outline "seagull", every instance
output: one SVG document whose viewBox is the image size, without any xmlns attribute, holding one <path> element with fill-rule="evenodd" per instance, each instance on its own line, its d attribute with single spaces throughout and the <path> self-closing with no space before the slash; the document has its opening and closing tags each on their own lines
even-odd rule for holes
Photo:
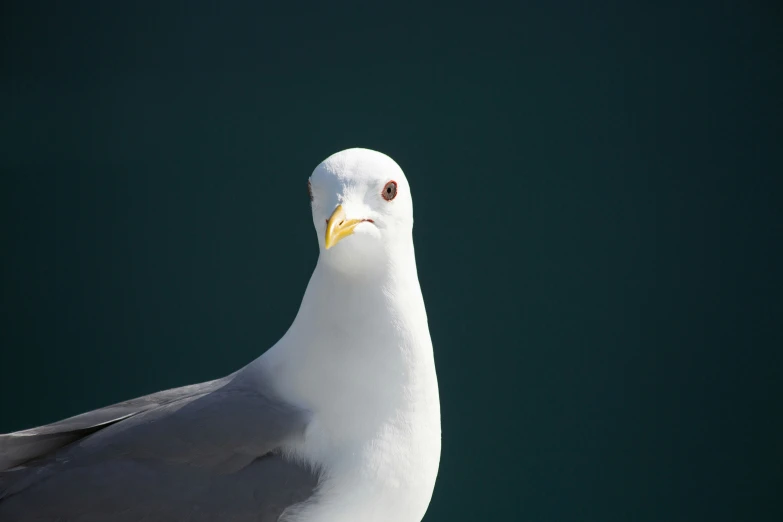
<svg viewBox="0 0 783 522">
<path fill-rule="evenodd" d="M 334 154 L 318 165 L 308 180 L 312 214 L 320 249 L 318 260 L 293 323 L 278 342 L 252 362 L 224 378 L 151 394 L 39 427 L 0 436 L 0 521 L 129 522 L 209 521 L 298 522 L 420 522 L 429 506 L 438 470 L 441 446 L 439 392 L 426 313 L 417 273 L 412 235 L 413 209 L 410 187 L 402 170 L 388 155 L 365 149 L 349 149 Z"/>
</svg>

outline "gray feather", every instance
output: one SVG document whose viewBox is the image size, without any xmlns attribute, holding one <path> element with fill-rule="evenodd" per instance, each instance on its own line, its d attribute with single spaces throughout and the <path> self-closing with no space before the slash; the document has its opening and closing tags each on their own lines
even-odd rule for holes
<svg viewBox="0 0 783 522">
<path fill-rule="evenodd" d="M 0 435 L 0 472 L 46 454 L 119 421 L 142 412 L 179 400 L 210 392 L 225 385 L 231 377 L 164 391 L 123 402 L 85 413 L 44 426 L 8 434 Z"/>
<path fill-rule="evenodd" d="M 246 379 L 239 373 L 220 380 L 162 392 L 80 415 L 48 426 L 0 436 L 0 462 L 5 463 L 6 471 L 0 473 L 0 520 L 126 521 L 137 520 L 153 521 L 178 520 L 275 521 L 285 508 L 311 498 L 318 482 L 317 471 L 282 457 L 278 449 L 287 440 L 301 436 L 308 422 L 308 414 L 280 400 L 255 379 Z"/>
</svg>

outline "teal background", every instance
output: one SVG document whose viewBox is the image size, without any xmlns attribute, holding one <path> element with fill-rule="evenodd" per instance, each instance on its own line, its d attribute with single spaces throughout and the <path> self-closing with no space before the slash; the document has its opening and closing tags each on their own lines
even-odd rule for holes
<svg viewBox="0 0 783 522">
<path fill-rule="evenodd" d="M 308 175 L 329 154 L 354 145 L 384 151 L 404 168 L 414 191 L 416 252 L 440 377 L 443 417 L 443 464 L 426 522 L 471 520 L 598 521 L 783 521 L 782 349 L 781 180 L 783 9 L 774 2 L 579 2 L 573 1 L 425 5 L 252 2 L 2 2 L 0 21 L 0 263 L 0 433 L 27 428 L 149 392 L 223 376 L 259 355 L 284 333 L 296 312 L 318 253 L 305 189 Z"/>
</svg>

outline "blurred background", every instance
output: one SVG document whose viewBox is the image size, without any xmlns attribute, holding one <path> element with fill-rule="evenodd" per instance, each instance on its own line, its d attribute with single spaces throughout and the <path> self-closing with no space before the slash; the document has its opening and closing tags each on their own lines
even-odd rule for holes
<svg viewBox="0 0 783 522">
<path fill-rule="evenodd" d="M 0 8 L 0 263 L 0 433 L 28 428 L 143 394 L 223 376 L 258 356 L 286 332 L 318 256 L 305 182 L 316 165 L 333 152 L 355 146 L 381 150 L 400 163 L 414 189 L 416 252 L 441 384 L 443 427 L 441 471 L 426 522 L 471 520 L 608 521 L 783 520 L 783 389 L 782 235 L 783 9 L 775 2 L 480 2 L 465 4 L 214 2 L 3 2 Z M 268 226 L 270 214 L 286 226 Z"/>
</svg>

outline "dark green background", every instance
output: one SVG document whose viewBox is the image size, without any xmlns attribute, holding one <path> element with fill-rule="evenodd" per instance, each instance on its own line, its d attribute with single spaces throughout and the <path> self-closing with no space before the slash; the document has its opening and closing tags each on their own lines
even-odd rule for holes
<svg viewBox="0 0 783 522">
<path fill-rule="evenodd" d="M 436 353 L 442 395 L 443 447 L 441 471 L 426 522 L 471 520 L 604 521 L 781 520 L 783 483 L 781 177 L 783 14 L 774 2 L 634 3 L 551 2 L 428 7 L 420 5 L 229 3 L 191 1 L 121 7 L 119 2 L 3 2 L 0 129 L 2 289 L 0 317 L 0 432 L 22 429 L 153 391 L 223 376 L 256 357 L 285 333 L 318 257 L 305 186 L 312 169 L 332 152 L 357 145 L 392 155 L 406 172 L 414 191 L 418 266 Z"/>
</svg>

